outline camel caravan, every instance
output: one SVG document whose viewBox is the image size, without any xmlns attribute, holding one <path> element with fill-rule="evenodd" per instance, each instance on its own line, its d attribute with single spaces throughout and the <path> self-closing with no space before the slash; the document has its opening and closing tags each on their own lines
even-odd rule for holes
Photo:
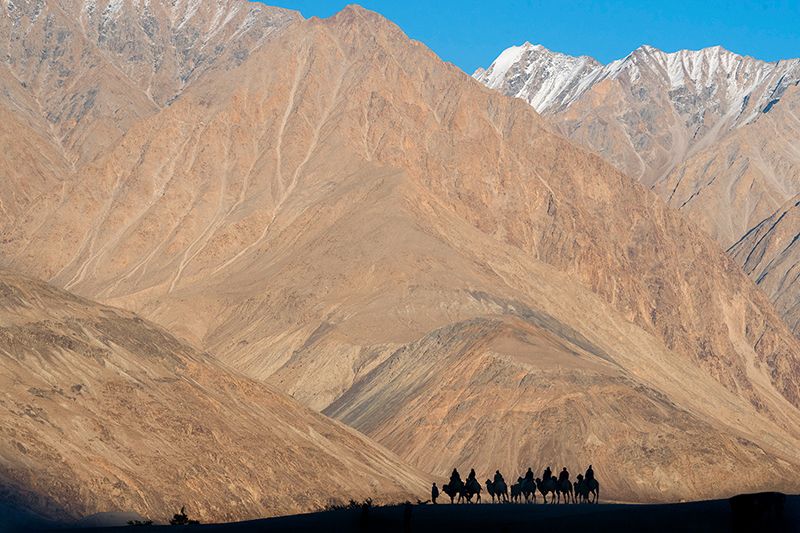
<svg viewBox="0 0 800 533">
<path fill-rule="evenodd" d="M 541 493 L 544 503 L 598 503 L 600 487 L 590 464 L 584 475 L 579 474 L 575 483 L 569 480 L 569 473 L 566 466 L 556 479 L 549 466 L 544 470 L 542 478 L 535 478 L 531 468 L 509 488 L 501 473 L 496 471 L 493 479 L 486 479 L 485 488 L 494 503 L 536 503 L 536 492 Z M 473 503 L 481 503 L 482 488 L 476 477 L 474 469 L 470 471 L 466 481 L 462 481 L 460 474 L 454 469 L 448 483 L 441 488 L 450 499 L 451 503 Z M 434 482 L 431 491 L 432 502 L 436 505 L 439 494 L 438 488 Z"/>
</svg>

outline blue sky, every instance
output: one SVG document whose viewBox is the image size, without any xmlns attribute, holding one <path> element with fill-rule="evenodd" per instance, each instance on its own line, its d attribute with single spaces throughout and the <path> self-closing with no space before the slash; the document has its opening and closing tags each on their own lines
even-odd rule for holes
<svg viewBox="0 0 800 533">
<path fill-rule="evenodd" d="M 707 0 L 684 1 L 680 0 L 623 1 L 513 0 L 479 1 L 475 0 L 363 0 L 359 4 L 382 14 L 397 24 L 412 38 L 422 41 L 442 58 L 471 73 L 479 66 L 487 66 L 506 47 L 528 41 L 541 44 L 551 49 L 575 55 L 590 55 L 605 63 L 624 56 L 642 44 L 649 44 L 663 50 L 694 49 L 719 45 L 738 53 L 770 61 L 782 58 L 800 57 L 800 0 L 729 1 Z M 305 16 L 330 16 L 352 1 L 328 0 L 267 0 L 268 4 L 299 10 Z"/>
</svg>

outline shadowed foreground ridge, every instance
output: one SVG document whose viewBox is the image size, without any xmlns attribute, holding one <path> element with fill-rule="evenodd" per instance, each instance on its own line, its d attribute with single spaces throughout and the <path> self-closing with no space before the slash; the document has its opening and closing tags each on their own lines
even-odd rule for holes
<svg viewBox="0 0 800 533">
<path fill-rule="evenodd" d="M 561 137 L 525 103 L 484 88 L 375 13 L 351 6 L 330 19 L 290 20 L 236 61 L 218 61 L 181 89 L 178 98 L 134 117 L 88 160 L 4 100 L 1 107 L 18 122 L 0 122 L 7 139 L 25 131 L 50 158 L 20 157 L 13 170 L 38 181 L 10 180 L 0 191 L 4 207 L 23 197 L 28 203 L 0 217 L 0 262 L 86 297 L 132 310 L 220 358 L 192 366 L 223 398 L 219 423 L 241 418 L 247 431 L 234 437 L 205 426 L 195 410 L 184 412 L 178 399 L 188 390 L 206 407 L 204 380 L 160 370 L 140 388 L 123 379 L 118 398 L 164 393 L 165 419 L 190 417 L 164 441 L 189 440 L 217 471 L 185 473 L 186 460 L 169 465 L 201 499 L 207 486 L 271 512 L 290 507 L 263 503 L 276 490 L 306 509 L 330 491 L 292 490 L 261 465 L 290 463 L 312 490 L 319 475 L 342 487 L 363 487 L 362 497 L 413 487 L 417 476 L 396 457 L 371 444 L 365 457 L 336 446 L 313 466 L 300 461 L 343 429 L 273 393 L 302 420 L 311 416 L 321 427 L 301 431 L 297 453 L 287 458 L 279 442 L 266 440 L 271 460 L 215 452 L 220 441 L 258 453 L 251 444 L 269 436 L 260 414 L 247 412 L 258 381 L 365 434 L 437 480 L 455 466 L 518 472 L 527 464 L 596 464 L 606 497 L 624 501 L 657 502 L 729 496 L 744 491 L 800 489 L 800 345 L 764 296 L 714 242 L 636 182 Z M 120 407 L 84 419 L 115 468 L 128 465 L 125 453 L 104 442 L 103 428 Z M 115 499 L 115 482 L 71 493 L 84 507 L 98 494 Z M 157 512 L 213 508 L 173 497 Z M 32 386 L 61 399 L 50 381 L 14 390 L 27 406 Z M 61 463 L 54 452 L 31 475 L 31 484 Z M 219 504 L 213 511 L 248 518 L 252 510 Z M 28 473 L 27 458 L 11 447 L 15 468 Z M 19 417 L 35 435 L 50 426 L 30 421 Z M 96 358 L 70 356 L 65 362 L 87 364 Z M 130 92 L 149 101 L 145 87 Z M 383 480 L 374 491 L 365 477 Z M 290 419 L 281 430 L 294 436 Z M 63 391 L 82 381 L 70 377 Z M 241 478 L 258 489 L 242 489 Z M 125 403 L 123 415 L 138 408 Z"/>
<path fill-rule="evenodd" d="M 608 504 L 571 506 L 495 505 L 419 505 L 370 508 L 366 513 L 362 509 L 341 510 L 231 524 L 203 525 L 192 529 L 198 531 L 219 532 L 282 531 L 406 531 L 421 532 L 462 531 L 470 532 L 535 530 L 549 525 L 569 531 L 581 530 L 603 532 L 633 531 L 668 532 L 680 531 L 709 533 L 740 532 L 759 530 L 791 533 L 800 526 L 800 496 L 789 496 L 786 500 L 781 518 L 768 512 L 755 514 L 752 521 L 743 520 L 739 514 L 735 520 L 728 500 L 722 500 L 677 504 L 649 505 L 612 505 Z M 100 533 L 132 530 L 126 528 L 108 528 L 95 531 Z M 136 531 L 164 530 L 161 528 L 136 528 Z"/>
</svg>

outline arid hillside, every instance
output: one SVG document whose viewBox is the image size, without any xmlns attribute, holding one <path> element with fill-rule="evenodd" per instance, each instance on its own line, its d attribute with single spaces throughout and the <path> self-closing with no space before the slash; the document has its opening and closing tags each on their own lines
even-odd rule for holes
<svg viewBox="0 0 800 533">
<path fill-rule="evenodd" d="M 755 227 L 729 250 L 736 261 L 743 265 L 744 269 L 773 300 L 777 309 L 795 332 L 800 331 L 800 244 L 797 239 L 800 234 L 800 195 L 796 195 L 774 214 Z"/>
<path fill-rule="evenodd" d="M 377 497 L 386 501 L 401 501 L 426 491 L 426 480 L 391 453 L 348 428 L 311 411 L 265 385 L 244 378 L 132 313 L 101 306 L 9 271 L 0 271 L 0 474 L 3 500 L 55 520 L 65 520 L 103 511 L 132 511 L 163 522 L 185 504 L 191 515 L 204 521 L 236 520 L 319 509 L 336 499 Z"/>
<path fill-rule="evenodd" d="M 737 55 L 720 47 L 667 53 L 644 45 L 624 58 L 604 66 L 590 57 L 573 57 L 527 43 L 506 49 L 488 69 L 479 69 L 474 76 L 489 87 L 523 100 L 548 117 L 563 134 L 598 154 L 657 193 L 663 199 L 727 249 L 776 213 L 800 190 L 800 152 L 796 140 L 800 131 L 800 59 L 770 62 Z M 797 293 L 794 280 L 763 286 L 760 275 L 752 278 L 763 287 L 797 335 L 796 320 L 786 303 Z"/>
<path fill-rule="evenodd" d="M 352 6 L 331 19 L 296 21 L 255 49 L 236 67 L 214 64 L 164 109 L 136 121 L 108 151 L 64 177 L 61 192 L 42 216 L 8 216 L 2 227 L 1 261 L 87 297 L 133 310 L 214 354 L 230 366 L 360 430 L 423 470 L 444 475 L 452 466 L 520 473 L 528 466 L 595 464 L 608 497 L 636 502 L 693 499 L 771 487 L 797 491 L 800 435 L 800 345 L 766 298 L 709 237 L 633 179 L 563 138 L 526 103 L 485 88 L 374 13 Z M 1 199 L 13 204 L 13 190 Z"/>
</svg>

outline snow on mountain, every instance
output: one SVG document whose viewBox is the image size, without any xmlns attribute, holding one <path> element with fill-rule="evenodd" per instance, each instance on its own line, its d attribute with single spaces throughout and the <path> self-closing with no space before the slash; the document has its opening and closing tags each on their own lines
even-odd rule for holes
<svg viewBox="0 0 800 533">
<path fill-rule="evenodd" d="M 605 66 L 590 58 L 569 56 L 527 43 L 506 49 L 487 70 L 479 69 L 473 76 L 481 82 L 508 95 L 524 99 L 539 112 L 548 116 L 564 135 L 601 156 L 654 191 L 726 249 L 738 242 L 739 251 L 730 252 L 769 296 L 794 331 L 800 336 L 800 312 L 795 308 L 800 288 L 796 273 L 800 271 L 800 251 L 783 245 L 796 236 L 793 223 L 763 225 L 765 220 L 781 220 L 787 206 L 800 190 L 800 152 L 797 147 L 800 118 L 800 59 L 767 62 L 733 53 L 718 46 L 695 51 L 685 50 L 668 53 L 646 45 Z M 765 260 L 758 264 L 747 254 L 760 246 L 754 235 L 772 234 L 770 242 L 775 249 L 763 253 Z"/>
<path fill-rule="evenodd" d="M 540 113 L 556 113 L 564 110 L 599 83 L 607 79 L 622 79 L 633 87 L 653 83 L 667 91 L 679 113 L 691 112 L 694 107 L 723 109 L 740 123 L 750 122 L 759 112 L 769 111 L 787 88 L 800 80 L 800 59 L 795 59 L 770 63 L 736 54 L 717 46 L 696 51 L 685 50 L 669 53 L 644 45 L 625 57 L 604 66 L 588 56 L 576 57 L 549 50 L 540 45 L 527 43 L 504 50 L 488 69 L 478 69 L 473 76 L 487 86 L 527 101 Z"/>
<path fill-rule="evenodd" d="M 480 69 L 474 74 L 475 78 L 490 87 L 525 100 L 540 112 L 565 106 L 575 97 L 583 93 L 598 78 L 604 67 L 595 60 L 587 56 L 575 57 L 549 50 L 540 45 L 533 45 L 527 42 L 522 45 L 507 48 L 487 70 Z"/>
</svg>

